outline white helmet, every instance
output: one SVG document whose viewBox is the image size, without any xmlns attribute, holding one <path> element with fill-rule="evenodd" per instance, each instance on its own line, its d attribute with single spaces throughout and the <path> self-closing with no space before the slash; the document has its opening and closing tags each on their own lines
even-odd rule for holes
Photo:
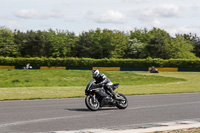
<svg viewBox="0 0 200 133">
<path fill-rule="evenodd" d="M 99 70 L 97 69 L 96 69 L 92 71 L 92 75 L 94 79 L 95 78 L 99 76 L 100 74 Z"/>
</svg>

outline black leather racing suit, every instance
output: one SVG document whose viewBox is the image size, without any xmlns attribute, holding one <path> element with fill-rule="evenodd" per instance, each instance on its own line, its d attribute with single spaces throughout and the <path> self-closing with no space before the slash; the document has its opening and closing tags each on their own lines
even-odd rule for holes
<svg viewBox="0 0 200 133">
<path fill-rule="evenodd" d="M 94 78 L 95 80 L 95 84 L 105 84 L 105 87 L 103 88 L 108 89 L 108 91 L 112 94 L 110 95 L 114 94 L 113 87 L 112 89 L 113 84 L 104 74 L 100 74 L 99 76 Z"/>
</svg>

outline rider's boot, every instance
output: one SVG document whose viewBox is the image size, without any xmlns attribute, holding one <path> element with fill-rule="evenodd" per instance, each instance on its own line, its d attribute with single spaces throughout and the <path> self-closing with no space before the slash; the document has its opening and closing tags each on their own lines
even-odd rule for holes
<svg viewBox="0 0 200 133">
<path fill-rule="evenodd" d="M 120 94 L 119 96 L 118 93 L 115 93 L 110 85 L 109 87 L 108 85 L 108 88 L 110 92 L 112 98 L 116 100 L 124 100 L 122 96 L 121 98 Z"/>
<path fill-rule="evenodd" d="M 117 94 L 116 93 L 112 93 L 113 100 L 114 99 L 118 100 L 117 99 Z"/>
<path fill-rule="evenodd" d="M 118 100 L 124 100 L 124 98 L 122 96 L 118 95 L 117 91 L 116 93 L 112 93 L 113 97 L 112 95 L 113 99 Z"/>
</svg>

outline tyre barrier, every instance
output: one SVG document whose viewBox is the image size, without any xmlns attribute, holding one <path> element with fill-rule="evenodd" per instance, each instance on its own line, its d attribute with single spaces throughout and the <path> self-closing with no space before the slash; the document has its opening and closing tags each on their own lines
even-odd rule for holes
<svg viewBox="0 0 200 133">
<path fill-rule="evenodd" d="M 36 69 L 47 70 L 92 70 L 97 69 L 101 71 L 150 71 L 151 67 L 71 67 L 55 66 L 50 66 L 52 67 L 44 66 L 39 66 L 41 67 L 36 66 L 32 66 L 31 70 L 32 69 Z M 159 70 L 158 71 L 175 72 L 200 72 L 200 68 L 182 68 L 166 67 L 157 67 L 155 68 Z M 0 69 L 24 69 L 24 66 L 0 66 Z"/>
</svg>

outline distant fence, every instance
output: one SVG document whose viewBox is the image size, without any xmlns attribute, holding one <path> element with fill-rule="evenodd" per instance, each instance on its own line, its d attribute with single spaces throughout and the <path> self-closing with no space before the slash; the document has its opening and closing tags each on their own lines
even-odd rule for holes
<svg viewBox="0 0 200 133">
<path fill-rule="evenodd" d="M 97 69 L 101 71 L 148 71 L 152 68 L 150 67 L 68 67 L 50 66 L 52 67 L 42 66 L 38 67 L 36 66 L 32 66 L 31 70 L 32 69 L 36 69 L 47 70 L 92 70 Z M 186 72 L 200 72 L 200 68 L 183 68 L 167 67 L 157 67 L 155 68 L 159 70 L 158 71 L 179 72 L 179 71 Z M 24 69 L 24 66 L 0 66 L 0 69 Z"/>
</svg>

